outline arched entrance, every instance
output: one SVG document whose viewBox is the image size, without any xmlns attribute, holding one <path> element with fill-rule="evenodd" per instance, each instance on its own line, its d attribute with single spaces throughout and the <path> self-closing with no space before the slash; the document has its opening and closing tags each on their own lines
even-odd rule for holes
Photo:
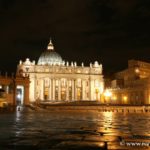
<svg viewBox="0 0 150 150">
<path fill-rule="evenodd" d="M 61 100 L 66 100 L 66 88 L 62 87 L 61 90 Z"/>
<path fill-rule="evenodd" d="M 24 103 L 24 86 L 20 85 L 17 85 L 16 90 L 16 105 L 23 105 Z"/>
</svg>

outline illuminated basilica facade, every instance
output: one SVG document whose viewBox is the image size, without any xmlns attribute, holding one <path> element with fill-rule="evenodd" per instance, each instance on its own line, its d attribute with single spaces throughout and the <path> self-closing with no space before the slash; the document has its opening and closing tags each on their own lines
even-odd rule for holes
<svg viewBox="0 0 150 150">
<path fill-rule="evenodd" d="M 37 63 L 34 61 L 30 61 L 28 57 L 24 62 L 20 60 L 20 61 L 17 68 L 17 74 L 25 77 L 29 76 L 30 83 L 29 88 L 29 98 L 30 102 L 34 102 L 37 100 L 44 101 L 48 100 L 53 102 L 60 101 L 101 101 L 104 87 L 104 83 L 102 71 L 102 64 L 100 64 L 96 61 L 88 66 L 84 66 L 84 63 L 81 64 L 81 66 L 78 66 L 76 62 L 71 62 L 71 63 L 63 61 L 62 57 L 54 50 L 54 47 L 50 39 L 50 41 L 46 49 L 41 55 Z"/>
</svg>

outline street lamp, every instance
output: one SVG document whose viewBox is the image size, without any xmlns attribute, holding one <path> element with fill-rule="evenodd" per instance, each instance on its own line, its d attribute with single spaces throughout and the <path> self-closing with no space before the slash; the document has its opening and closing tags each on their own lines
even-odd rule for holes
<svg viewBox="0 0 150 150">
<path fill-rule="evenodd" d="M 104 93 L 104 96 L 105 102 L 109 102 L 107 101 L 110 100 L 110 99 L 112 95 L 113 94 L 109 91 L 111 90 L 106 89 Z"/>
</svg>

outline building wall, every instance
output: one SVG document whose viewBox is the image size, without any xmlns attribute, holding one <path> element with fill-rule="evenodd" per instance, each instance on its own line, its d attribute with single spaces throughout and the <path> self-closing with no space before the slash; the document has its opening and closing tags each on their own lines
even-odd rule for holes
<svg viewBox="0 0 150 150">
<path fill-rule="evenodd" d="M 110 89 L 112 93 L 111 99 L 112 97 L 112 103 L 125 104 L 132 104 L 137 105 L 150 104 L 150 64 L 145 62 L 133 60 L 129 60 L 128 63 L 128 68 L 120 72 L 116 73 L 115 78 L 116 79 L 112 81 L 112 88 Z M 120 82 L 120 81 L 122 81 L 121 85 Z"/>
<path fill-rule="evenodd" d="M 22 97 L 22 104 L 28 105 L 29 103 L 29 78 L 25 77 L 18 77 L 18 76 L 16 77 L 0 76 L 0 88 L 4 90 L 5 96 L 5 100 L 11 105 L 18 105 L 17 100 L 21 101 L 20 100 L 20 98 L 21 97 Z M 18 90 L 18 86 L 20 86 L 24 89 L 24 93 L 22 93 L 22 95 L 18 95 L 17 90 Z M 18 96 L 20 96 L 20 97 L 19 98 Z"/>
</svg>

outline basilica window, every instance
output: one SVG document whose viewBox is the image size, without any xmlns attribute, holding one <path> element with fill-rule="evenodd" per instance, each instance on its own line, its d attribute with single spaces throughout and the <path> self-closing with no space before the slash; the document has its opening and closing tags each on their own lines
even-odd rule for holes
<svg viewBox="0 0 150 150">
<path fill-rule="evenodd" d="M 48 88 L 46 86 L 44 89 L 44 100 L 48 100 Z"/>
<path fill-rule="evenodd" d="M 61 90 L 61 100 L 66 100 L 66 88 L 62 87 Z"/>
<path fill-rule="evenodd" d="M 82 91 L 81 87 L 78 87 L 77 90 L 77 100 L 81 100 L 82 98 Z"/>
</svg>

